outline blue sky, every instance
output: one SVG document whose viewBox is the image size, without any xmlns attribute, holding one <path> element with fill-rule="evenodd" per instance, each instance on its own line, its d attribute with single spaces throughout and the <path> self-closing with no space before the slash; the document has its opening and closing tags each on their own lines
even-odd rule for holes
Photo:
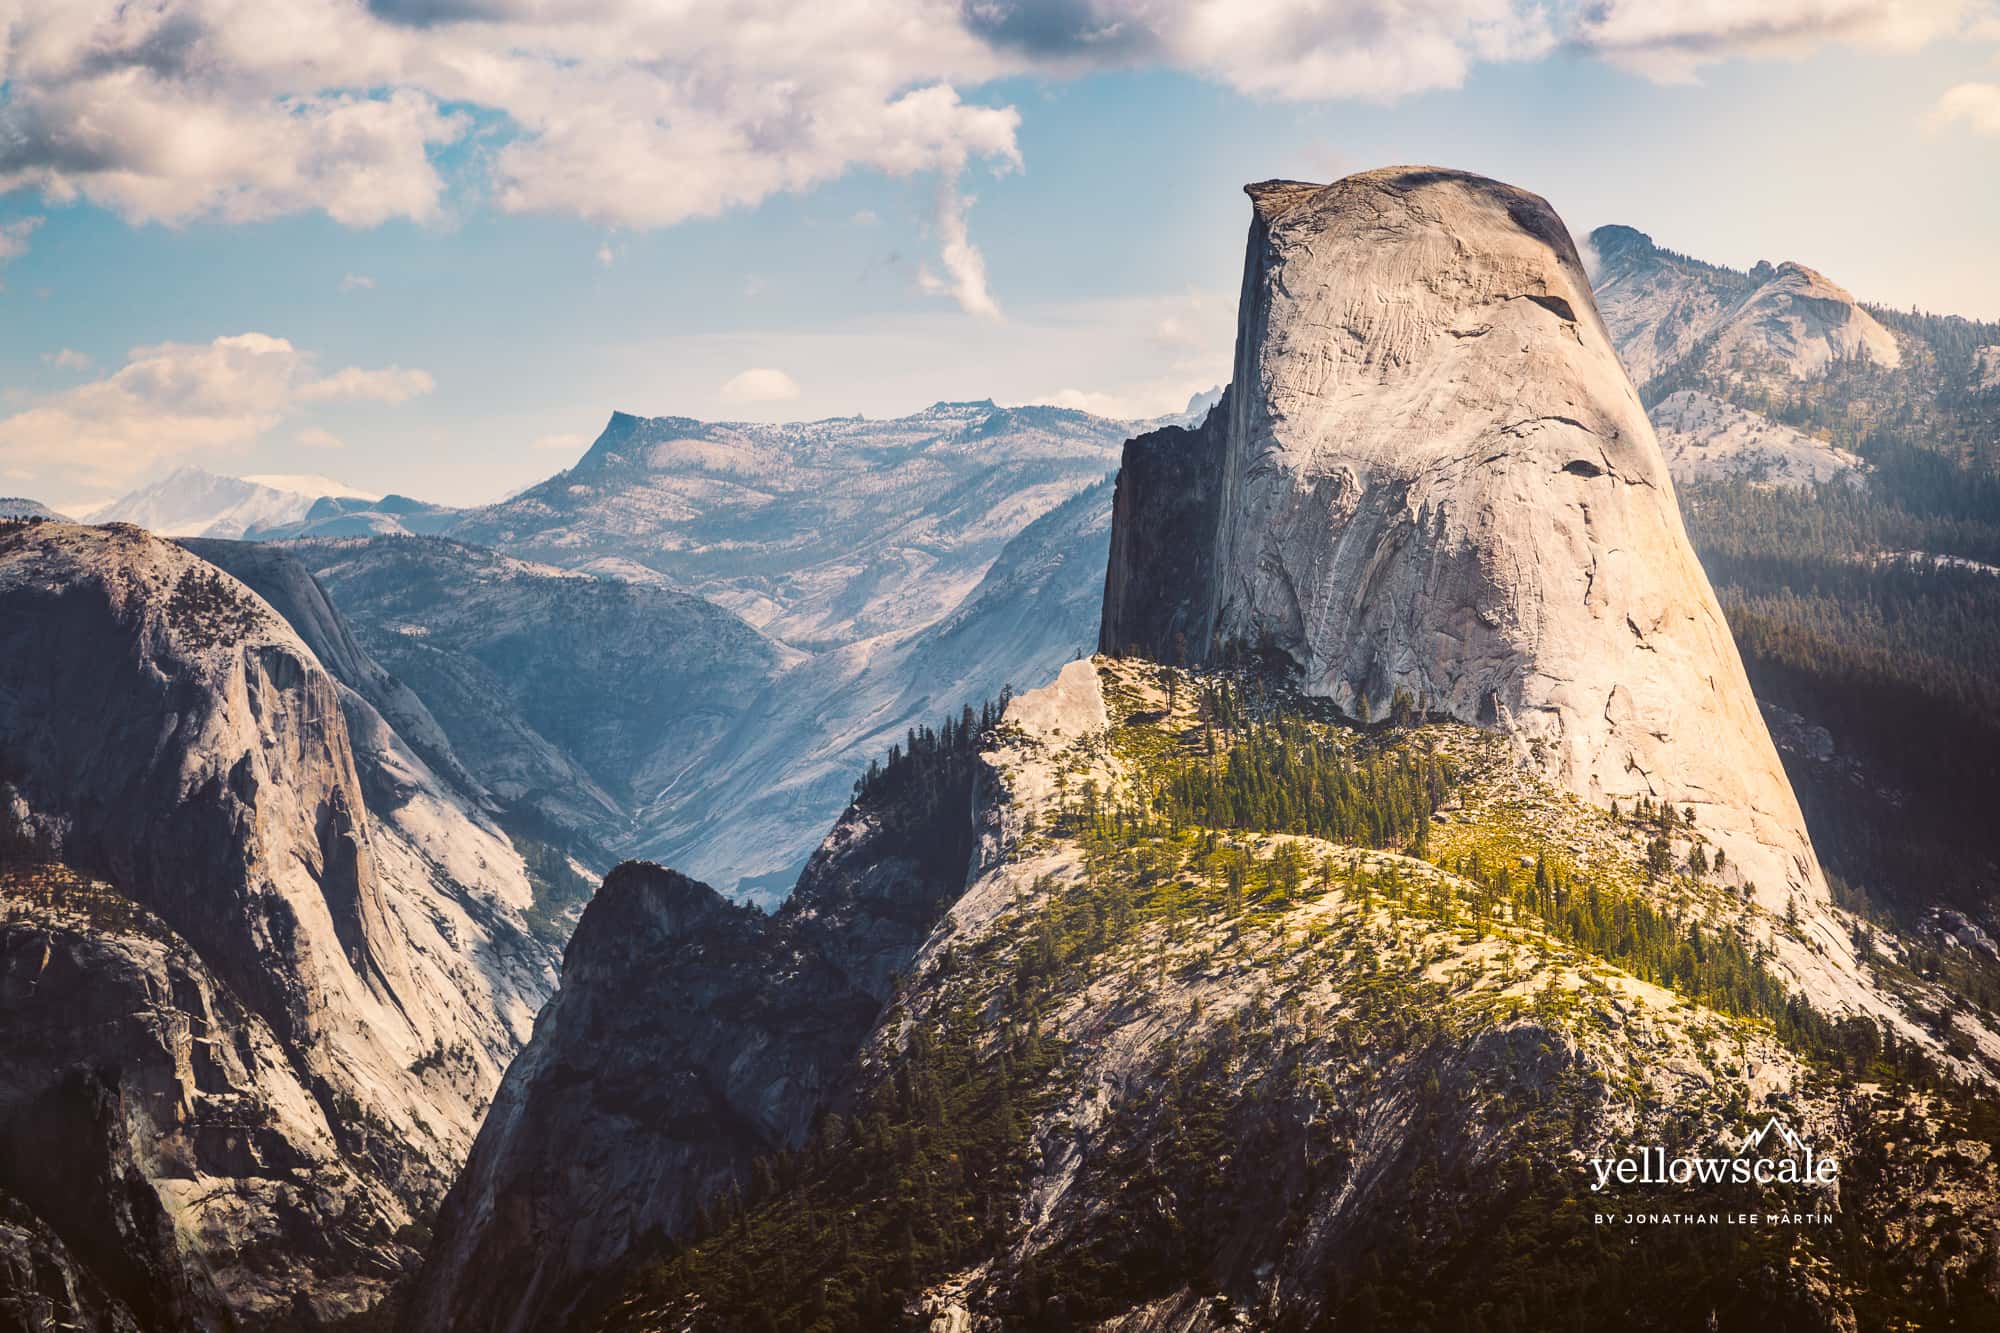
<svg viewBox="0 0 2000 1333">
<path fill-rule="evenodd" d="M 597 87 L 460 86 L 436 64 L 543 33 L 547 12 L 597 0 L 526 0 L 537 13 L 418 25 L 343 10 L 324 21 L 374 25 L 394 67 L 328 90 L 265 58 L 274 41 L 222 0 L 161 0 L 205 57 L 169 68 L 158 29 L 134 35 L 22 10 L 0 55 L 0 257 L 0 490 L 79 507 L 190 461 L 222 472 L 323 472 L 358 486 L 463 503 L 495 498 L 572 462 L 612 409 L 730 419 L 900 414 L 941 398 L 1060 401 L 1122 415 L 1164 412 L 1224 377 L 1247 211 L 1239 186 L 1271 175 L 1321 179 L 1392 162 L 1426 161 L 1481 171 L 1547 194 L 1578 234 L 1605 221 L 1635 224 L 1671 247 L 1733 265 L 1796 258 L 1871 300 L 2000 319 L 2000 90 L 2000 26 L 1983 5 L 1942 3 L 1878 30 L 1845 0 L 1782 0 L 1785 40 L 1709 31 L 1700 5 L 1681 28 L 1480 34 L 1447 22 L 1459 8 L 1490 27 L 1500 0 L 1429 0 L 1437 22 L 1402 46 L 1367 23 L 1248 33 L 1242 63 L 1185 55 L 1217 20 L 1190 0 L 1192 32 L 1135 30 L 1110 0 L 972 8 L 950 15 L 863 81 L 807 43 L 787 54 L 729 30 L 691 70 L 718 83 L 691 109 L 627 130 L 656 92 L 605 74 L 603 116 L 570 123 L 552 106 Z M 1066 27 L 1026 56 L 978 30 L 1012 8 Z M 161 102 L 146 119 L 98 130 L 112 97 Z M 624 19 L 594 16 L 573 60 L 618 60 L 592 44 Z M 741 29 L 783 12 L 783 0 L 765 0 L 713 21 Z M 131 57 L 124 83 L 96 87 L 107 48 Z M 796 85 L 775 121 L 757 89 L 780 76 Z M 359 129 L 309 121 L 394 108 Z M 907 90 L 948 85 L 953 97 L 898 105 Z M 813 115 L 835 130 L 788 128 Z"/>
</svg>

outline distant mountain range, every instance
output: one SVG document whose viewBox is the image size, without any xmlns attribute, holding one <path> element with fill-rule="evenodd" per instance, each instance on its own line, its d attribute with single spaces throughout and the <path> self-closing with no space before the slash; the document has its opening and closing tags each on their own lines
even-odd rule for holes
<svg viewBox="0 0 2000 1333">
<path fill-rule="evenodd" d="M 416 689 L 487 797 L 600 868 L 617 855 L 653 856 L 753 898 L 781 895 L 846 797 L 857 772 L 910 729 L 974 700 L 1037 685 L 1093 641 L 1109 520 L 1109 476 L 1124 438 L 1142 427 L 1064 408 L 939 403 L 905 418 L 764 425 L 616 415 L 576 465 L 496 505 L 462 511 L 397 496 L 371 497 L 326 479 L 226 478 L 187 467 L 89 515 L 182 536 L 285 542 L 315 572 L 374 656 Z M 1194 396 L 1187 412 L 1204 414 L 1220 390 Z"/>
<path fill-rule="evenodd" d="M 293 524 L 303 520 L 322 496 L 375 503 L 383 497 L 363 492 L 327 477 L 304 475 L 221 476 L 193 466 L 184 466 L 156 481 L 78 517 L 93 523 L 128 522 L 163 536 L 237 538 Z"/>
<path fill-rule="evenodd" d="M 395 495 L 373 498 L 323 478 L 221 478 L 187 468 L 96 513 L 171 533 L 293 541 L 378 659 L 415 685 L 493 800 L 534 818 L 593 866 L 625 853 L 656 857 L 736 893 L 765 898 L 787 886 L 871 754 L 963 702 L 1037 685 L 1094 637 L 1111 502 L 1107 478 L 1123 440 L 1147 427 L 1060 408 L 942 401 L 907 417 L 758 425 L 617 414 L 574 466 L 498 504 L 462 510 Z M 1891 402 L 1912 419 L 1936 422 L 1939 401 L 2000 402 L 2000 337 L 1935 335 L 1932 324 L 1861 304 L 1829 279 L 1793 263 L 1738 272 L 1673 253 L 1632 228 L 1611 226 L 1591 236 L 1602 315 L 1649 408 L 1677 484 L 1804 488 L 1841 477 L 1865 485 L 1886 459 L 1855 426 Z M 655 744 L 602 745 L 562 700 L 572 686 L 622 699 L 656 732 Z M 729 697 L 649 683 L 694 644 Z M 604 669 L 557 681 L 547 664 L 572 660 L 577 636 L 587 635 Z M 1838 424 L 1815 416 L 1831 385 L 1854 401 Z M 578 575 L 628 588 L 617 614 Z M 1174 420 L 1195 425 L 1221 391 L 1197 395 Z"/>
</svg>

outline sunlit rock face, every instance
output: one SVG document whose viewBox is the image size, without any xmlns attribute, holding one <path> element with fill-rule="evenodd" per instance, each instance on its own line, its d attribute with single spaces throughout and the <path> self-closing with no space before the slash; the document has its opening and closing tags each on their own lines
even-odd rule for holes
<svg viewBox="0 0 2000 1333">
<path fill-rule="evenodd" d="M 1154 656 L 1202 662 L 1243 650 L 1290 662 L 1307 689 L 1368 720 L 1386 717 L 1396 704 L 1508 730 L 1548 774 L 1593 801 L 1653 799 L 1690 807 L 1766 904 L 1826 896 L 1822 876 L 1713 593 L 1688 543 L 1656 436 L 1594 306 L 1589 282 L 1565 226 L 1543 199 L 1495 181 L 1433 168 L 1387 168 L 1325 186 L 1273 181 L 1248 187 L 1253 206 L 1232 390 L 1204 431 L 1156 434 L 1132 447 L 1119 515 L 1172 515 L 1186 575 L 1169 588 L 1117 560 L 1142 539 L 1114 528 L 1105 631 Z"/>
</svg>

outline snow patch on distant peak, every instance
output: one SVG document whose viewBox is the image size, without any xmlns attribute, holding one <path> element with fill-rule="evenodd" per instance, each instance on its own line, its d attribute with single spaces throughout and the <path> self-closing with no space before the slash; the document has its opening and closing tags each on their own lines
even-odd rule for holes
<svg viewBox="0 0 2000 1333">
<path fill-rule="evenodd" d="M 268 475 L 252 478 L 221 475 L 190 465 L 178 468 L 161 479 L 95 509 L 84 516 L 90 523 L 129 522 L 165 537 L 207 537 L 233 539 L 301 521 L 321 495 L 337 495 L 349 498 L 379 499 L 322 476 Z"/>
<path fill-rule="evenodd" d="M 257 474 L 243 476 L 240 480 L 275 490 L 307 495 L 313 498 L 330 497 L 359 499 L 373 502 L 384 499 L 383 493 L 362 490 L 321 474 Z"/>
</svg>

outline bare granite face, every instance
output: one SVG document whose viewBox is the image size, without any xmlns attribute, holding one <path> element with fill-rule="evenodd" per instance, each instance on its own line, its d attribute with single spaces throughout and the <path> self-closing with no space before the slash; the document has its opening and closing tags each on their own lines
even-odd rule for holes
<svg viewBox="0 0 2000 1333">
<path fill-rule="evenodd" d="M 342 1316 L 370 1306 L 414 1252 L 395 1236 L 441 1198 L 552 980 L 549 951 L 524 926 L 533 893 L 521 858 L 472 801 L 438 776 L 343 675 L 395 702 L 394 681 L 364 656 L 302 569 L 250 570 L 286 610 L 194 553 L 131 526 L 0 524 L 0 864 L 0 1140 L 35 1151 L 0 1155 L 0 1181 L 147 1326 L 231 1327 Z M 28 1227 L 1 1265 L 43 1244 Z M 77 1210 L 111 1196 L 131 1217 Z M 324 664 L 288 615 L 335 661 Z"/>
<path fill-rule="evenodd" d="M 1797 897 L 1816 945 L 1789 960 L 1819 993 L 1868 1008 L 1841 932 L 1812 909 L 1829 901 L 1824 878 L 1718 604 L 1686 537 L 1660 445 L 1594 304 L 1589 279 L 1561 219 L 1537 195 L 1462 172 L 1416 167 L 1372 171 L 1326 186 L 1272 181 L 1247 187 L 1254 206 L 1241 302 L 1234 385 L 1204 432 L 1158 433 L 1131 446 L 1118 515 L 1171 517 L 1173 535 L 1114 532 L 1103 646 L 1196 663 L 1248 652 L 1290 663 L 1305 689 L 1368 721 L 1405 707 L 1510 732 L 1532 768 L 1599 805 L 1647 798 L 1689 808 L 1760 903 L 1779 912 Z M 1185 576 L 1166 580 L 1116 564 L 1139 543 L 1179 550 Z M 1151 457 L 1166 449 L 1218 470 L 1191 505 L 1184 470 Z"/>
</svg>

